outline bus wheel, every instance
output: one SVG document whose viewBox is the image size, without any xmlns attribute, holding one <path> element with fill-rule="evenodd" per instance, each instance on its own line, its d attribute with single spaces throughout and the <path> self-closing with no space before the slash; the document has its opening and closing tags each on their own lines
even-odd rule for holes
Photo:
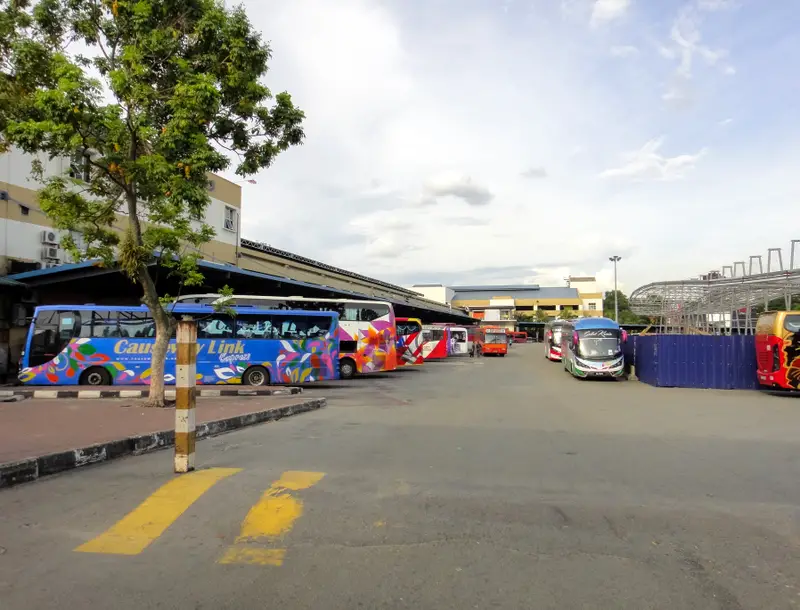
<svg viewBox="0 0 800 610">
<path fill-rule="evenodd" d="M 101 367 L 90 367 L 82 373 L 79 379 L 79 385 L 102 386 L 112 385 L 112 380 L 111 376 L 107 370 Z"/>
<path fill-rule="evenodd" d="M 340 379 L 348 379 L 353 378 L 356 372 L 356 368 L 355 364 L 353 360 L 349 358 L 345 358 L 340 360 Z"/>
<path fill-rule="evenodd" d="M 254 366 L 247 369 L 242 376 L 242 385 L 259 386 L 265 386 L 270 384 L 270 377 L 268 372 L 263 366 Z"/>
</svg>

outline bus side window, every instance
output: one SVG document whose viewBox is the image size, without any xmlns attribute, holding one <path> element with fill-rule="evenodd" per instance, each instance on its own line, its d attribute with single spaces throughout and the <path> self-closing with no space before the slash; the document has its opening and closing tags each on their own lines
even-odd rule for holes
<svg viewBox="0 0 800 610">
<path fill-rule="evenodd" d="M 368 308 L 364 308 L 360 310 L 359 321 L 372 321 L 379 317 L 379 315 L 374 309 Z"/>
<path fill-rule="evenodd" d="M 343 312 L 341 314 L 340 321 L 359 321 L 359 308 L 347 305 L 343 308 Z"/>
<path fill-rule="evenodd" d="M 123 336 L 119 327 L 118 310 L 99 310 L 91 312 L 92 324 L 92 337 L 97 338 L 118 338 Z"/>
<path fill-rule="evenodd" d="M 155 336 L 155 328 L 154 321 L 147 312 L 133 312 L 119 311 L 119 326 L 122 337 L 147 338 Z"/>
<path fill-rule="evenodd" d="M 216 339 L 229 338 L 233 337 L 233 322 L 229 315 L 217 314 L 198 321 L 197 326 L 197 339 Z"/>
</svg>

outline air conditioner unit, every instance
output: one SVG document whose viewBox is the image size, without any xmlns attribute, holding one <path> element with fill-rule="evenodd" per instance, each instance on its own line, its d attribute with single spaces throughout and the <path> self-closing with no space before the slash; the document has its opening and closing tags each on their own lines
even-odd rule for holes
<svg viewBox="0 0 800 610">
<path fill-rule="evenodd" d="M 59 248 L 56 246 L 46 246 L 42 248 L 41 259 L 46 260 L 58 259 L 59 255 Z"/>
<path fill-rule="evenodd" d="M 56 232 L 52 230 L 46 230 L 48 229 L 42 231 L 41 236 L 41 243 L 45 244 L 54 245 L 58 245 L 58 237 Z"/>
<path fill-rule="evenodd" d="M 60 259 L 53 259 L 47 261 L 44 266 L 46 268 L 53 268 L 59 266 L 61 263 Z"/>
</svg>

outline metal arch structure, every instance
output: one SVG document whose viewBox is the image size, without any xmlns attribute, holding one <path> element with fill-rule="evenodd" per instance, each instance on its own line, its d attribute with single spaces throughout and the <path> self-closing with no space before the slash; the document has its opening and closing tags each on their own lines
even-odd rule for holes
<svg viewBox="0 0 800 610">
<path fill-rule="evenodd" d="M 753 334 L 759 311 L 768 308 L 771 301 L 782 298 L 786 309 L 791 309 L 793 297 L 796 303 L 800 294 L 800 260 L 796 260 L 795 251 L 800 240 L 791 240 L 788 268 L 784 269 L 782 248 L 768 248 L 766 271 L 761 255 L 751 255 L 747 264 L 742 260 L 692 279 L 651 283 L 640 287 L 633 291 L 629 299 L 630 307 L 634 313 L 649 317 L 667 333 L 694 334 Z"/>
</svg>

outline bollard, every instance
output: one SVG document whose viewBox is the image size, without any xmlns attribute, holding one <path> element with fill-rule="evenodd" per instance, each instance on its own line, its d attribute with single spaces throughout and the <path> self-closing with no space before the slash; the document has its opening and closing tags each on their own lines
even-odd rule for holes
<svg viewBox="0 0 800 610">
<path fill-rule="evenodd" d="M 196 433 L 195 411 L 196 397 L 196 381 L 197 329 L 196 322 L 192 320 L 181 320 L 177 322 L 176 342 L 177 346 L 176 365 L 175 445 L 174 466 L 175 473 L 184 473 L 194 470 Z"/>
</svg>

